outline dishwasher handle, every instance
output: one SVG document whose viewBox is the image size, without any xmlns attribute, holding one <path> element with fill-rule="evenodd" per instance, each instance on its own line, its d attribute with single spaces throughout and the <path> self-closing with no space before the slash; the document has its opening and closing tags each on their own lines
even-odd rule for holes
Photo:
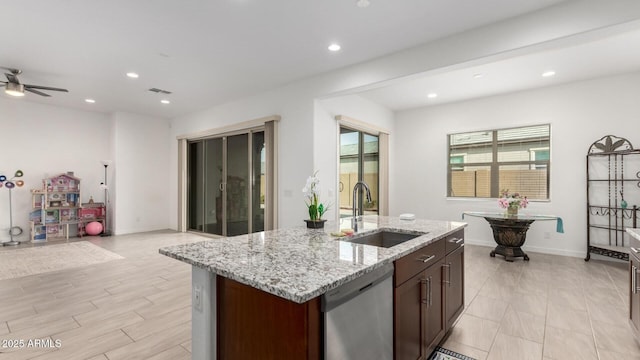
<svg viewBox="0 0 640 360">
<path fill-rule="evenodd" d="M 393 275 L 394 268 L 392 263 L 385 265 L 382 267 L 360 276 L 334 289 L 328 291 L 321 297 L 321 310 L 325 312 L 329 311 L 363 293 L 369 290 L 375 286 Z"/>
</svg>

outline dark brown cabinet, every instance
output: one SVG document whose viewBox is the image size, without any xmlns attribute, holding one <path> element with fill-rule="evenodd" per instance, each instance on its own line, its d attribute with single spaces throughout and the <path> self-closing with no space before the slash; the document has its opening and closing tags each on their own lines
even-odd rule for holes
<svg viewBox="0 0 640 360">
<path fill-rule="evenodd" d="M 464 246 L 461 246 L 446 255 L 443 274 L 444 280 L 443 285 L 446 302 L 445 303 L 445 330 L 448 331 L 452 326 L 464 309 Z"/>
<path fill-rule="evenodd" d="M 293 302 L 221 276 L 217 276 L 217 328 L 222 330 L 217 333 L 217 358 L 229 360 L 242 359 L 292 359 L 317 360 L 321 359 L 322 335 L 322 320 L 320 308 L 320 298 L 318 297 L 301 304 Z"/>
<path fill-rule="evenodd" d="M 433 243 L 396 261 L 394 301 L 394 350 L 396 360 L 407 360 L 426 359 L 451 327 L 464 308 L 464 259 L 463 230 Z"/>
<path fill-rule="evenodd" d="M 443 338 L 445 334 L 444 307 L 443 299 L 442 272 L 440 266 L 435 265 L 428 268 L 423 272 L 424 276 L 422 283 L 423 290 L 422 303 L 425 309 L 424 313 L 425 315 L 423 323 L 425 328 L 425 334 L 424 341 L 426 349 L 425 356 L 428 356 L 431 352 Z"/>
<path fill-rule="evenodd" d="M 394 360 L 426 360 L 434 349 L 441 341 L 464 309 L 464 232 L 460 231 L 434 242 L 395 261 L 393 326 L 394 330 Z M 221 359 L 306 359 L 311 360 L 323 358 L 323 331 L 324 323 L 319 296 L 302 304 L 295 303 L 227 278 L 216 276 L 217 328 L 225 330 L 217 333 L 217 356 Z"/>
<path fill-rule="evenodd" d="M 422 288 L 423 274 L 420 273 L 395 289 L 394 325 L 395 329 L 395 352 L 395 359 L 405 359 L 410 360 L 422 359 L 426 357 L 425 350 L 423 343 L 424 331 L 423 327 L 426 309 L 422 303 Z"/>
</svg>

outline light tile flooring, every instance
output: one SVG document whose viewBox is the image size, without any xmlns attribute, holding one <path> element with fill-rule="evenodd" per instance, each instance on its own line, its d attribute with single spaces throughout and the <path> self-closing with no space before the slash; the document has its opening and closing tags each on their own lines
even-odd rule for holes
<svg viewBox="0 0 640 360">
<path fill-rule="evenodd" d="M 203 240 L 196 235 L 167 232 L 157 232 L 104 238 L 88 237 L 84 239 L 121 255 L 126 259 L 73 269 L 0 281 L 0 346 L 11 340 L 24 340 L 45 339 L 60 340 L 61 348 L 33 347 L 18 349 L 0 348 L 0 359 L 89 359 L 93 360 L 134 359 L 190 359 L 190 266 L 158 254 L 157 249 L 166 245 Z M 490 248 L 466 245 L 466 309 L 445 342 L 444 347 L 476 358 L 513 360 L 528 359 L 640 359 L 640 348 L 631 335 L 627 321 L 627 269 L 625 264 L 597 261 L 585 262 L 581 259 L 530 253 L 531 262 L 506 263 L 501 257 L 489 258 Z M 12 251 L 1 247 L 0 251 Z"/>
<path fill-rule="evenodd" d="M 465 295 L 466 309 L 444 343 L 443 347 L 483 360 L 557 359 L 568 360 L 640 359 L 640 347 L 631 334 L 628 323 L 628 269 L 626 263 L 593 260 L 586 262 L 582 259 L 533 253 L 529 253 L 530 261 L 517 260 L 512 263 L 506 262 L 499 256 L 492 258 L 488 256 L 490 248 L 466 245 L 465 260 L 466 291 Z"/>
</svg>

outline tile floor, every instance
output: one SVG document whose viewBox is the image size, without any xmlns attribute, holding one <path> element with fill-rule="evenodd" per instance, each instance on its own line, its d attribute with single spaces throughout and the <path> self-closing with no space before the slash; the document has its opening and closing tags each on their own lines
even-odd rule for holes
<svg viewBox="0 0 640 360">
<path fill-rule="evenodd" d="M 157 232 L 102 238 L 84 238 L 126 258 L 74 269 L 0 281 L 0 346 L 10 340 L 52 339 L 61 341 L 61 348 L 32 347 L 19 349 L 0 348 L 0 359 L 88 359 L 95 360 L 132 359 L 190 359 L 190 266 L 158 254 L 157 249 L 162 246 L 203 240 L 200 236 L 168 232 Z M 627 322 L 627 269 L 625 264 L 593 260 L 586 263 L 581 259 L 530 253 L 531 262 L 506 263 L 501 257 L 492 258 L 488 256 L 490 248 L 466 245 L 466 310 L 442 346 L 482 360 L 559 359 L 640 359 L 640 348 L 631 335 Z M 1 247 L 0 251 L 12 251 Z"/>
<path fill-rule="evenodd" d="M 519 260 L 509 264 L 499 256 L 492 258 L 487 255 L 491 248 L 467 245 L 465 255 L 466 309 L 444 343 L 443 347 L 483 360 L 557 359 L 568 360 L 640 359 L 640 347 L 631 334 L 628 323 L 628 269 L 625 263 L 594 260 L 585 263 L 584 259 L 532 253 L 528 253 L 532 261 L 526 262 Z"/>
</svg>

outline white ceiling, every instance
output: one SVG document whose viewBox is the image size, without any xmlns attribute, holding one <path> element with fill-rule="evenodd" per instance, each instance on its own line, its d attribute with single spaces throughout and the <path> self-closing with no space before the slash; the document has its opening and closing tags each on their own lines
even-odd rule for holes
<svg viewBox="0 0 640 360">
<path fill-rule="evenodd" d="M 47 98 L 28 93 L 26 97 L 15 101 L 32 101 L 102 112 L 122 111 L 171 118 L 267 90 L 290 82 L 395 52 L 453 34 L 560 3 L 565 0 L 372 0 L 368 8 L 358 8 L 355 0 L 329 0 L 311 1 L 289 0 L 123 0 L 98 1 L 77 0 L 32 0 L 3 2 L 0 26 L 0 65 L 24 70 L 20 78 L 23 83 L 68 88 L 69 94 L 49 92 L 54 96 Z M 371 97 L 395 107 L 416 106 L 378 93 L 369 93 Z M 159 104 L 162 96 L 146 91 L 153 87 L 172 91 L 169 105 Z M 344 49 L 337 53 L 329 53 L 326 46 L 335 41 Z M 127 71 L 139 72 L 141 78 L 134 80 L 124 76 Z M 484 82 L 498 74 L 491 68 Z M 96 104 L 84 103 L 85 98 L 95 98 Z M 442 99 L 452 92 L 442 90 Z"/>
<path fill-rule="evenodd" d="M 522 55 L 514 55 L 503 60 L 491 61 L 481 65 L 459 66 L 452 70 L 440 70 L 434 73 L 426 74 L 395 82 L 390 85 L 359 93 L 362 96 L 396 111 L 428 106 L 517 91 L 636 71 L 640 71 L 640 28 L 595 39 L 583 36 L 580 42 L 574 40 L 572 45 L 540 50 Z M 542 72 L 553 71 L 557 74 L 551 77 L 541 77 Z M 429 93 L 439 94 L 436 98 L 427 98 Z M 476 79 L 474 74 L 482 74 Z"/>
</svg>

